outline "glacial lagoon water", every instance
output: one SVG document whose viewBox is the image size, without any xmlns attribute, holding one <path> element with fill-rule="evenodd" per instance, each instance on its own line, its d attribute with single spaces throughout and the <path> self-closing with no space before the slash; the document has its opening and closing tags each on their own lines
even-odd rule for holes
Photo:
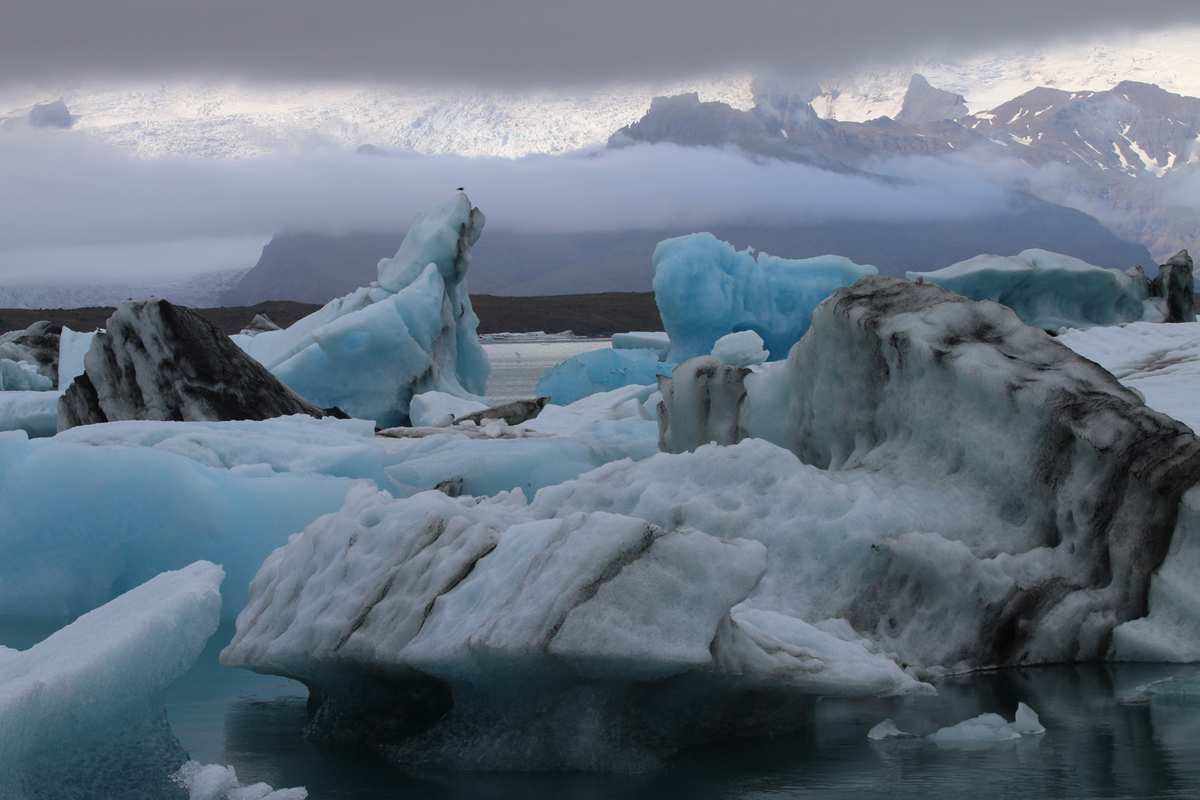
<svg viewBox="0 0 1200 800">
<path fill-rule="evenodd" d="M 532 397 L 537 380 L 544 371 L 566 359 L 584 352 L 611 347 L 609 339 L 570 339 L 557 341 L 491 341 L 483 343 L 491 364 L 487 394 L 490 401 L 497 403 Z"/>
<path fill-rule="evenodd" d="M 292 681 L 219 667 L 216 654 L 233 633 L 228 627 L 218 632 L 198 665 L 167 694 L 168 718 L 185 749 L 200 762 L 232 764 L 244 782 L 261 780 L 275 786 L 306 785 L 313 800 L 544 798 L 550 800 L 702 798 L 810 798 L 916 800 L 951 798 L 1191 798 L 1200 797 L 1200 666 L 1158 665 L 1060 666 L 981 673 L 939 683 L 939 696 L 917 700 L 819 701 L 797 733 L 772 738 L 737 740 L 680 755 L 656 771 L 638 775 L 563 773 L 486 773 L 401 770 L 369 758 L 328 751 L 304 740 L 306 690 Z M 921 734 L 991 710 L 1012 717 L 1019 700 L 1037 709 L 1047 733 L 1009 743 L 950 749 L 919 739 L 868 741 L 867 730 L 889 716 L 903 729 Z"/>
</svg>

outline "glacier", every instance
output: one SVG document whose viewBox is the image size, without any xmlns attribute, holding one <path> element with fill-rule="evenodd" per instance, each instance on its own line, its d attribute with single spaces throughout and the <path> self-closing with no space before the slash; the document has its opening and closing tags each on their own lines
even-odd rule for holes
<svg viewBox="0 0 1200 800">
<path fill-rule="evenodd" d="M 478 319 L 471 305 L 466 280 L 472 246 L 483 232 L 484 216 L 462 192 L 414 219 L 396 255 L 379 263 L 377 282 L 334 300 L 286 329 L 232 337 L 237 344 L 303 397 L 321 407 L 338 407 L 350 415 L 374 421 L 384 428 L 408 423 L 411 396 L 431 389 L 477 400 L 485 392 L 489 365 L 477 335 Z"/>
<path fill-rule="evenodd" d="M 907 272 L 908 280 L 933 283 L 974 300 L 994 300 L 1012 308 L 1026 324 L 1049 330 L 1119 324 L 1143 319 L 1147 294 L 1145 283 L 1118 270 L 1099 267 L 1069 256 L 1038 249 L 1028 249 L 1014 256 L 980 255 L 933 272 Z"/>
<path fill-rule="evenodd" d="M 717 340 L 727 334 L 751 329 L 760 335 L 773 361 L 784 358 L 790 348 L 807 330 L 812 310 L 833 291 L 879 271 L 874 266 L 860 265 L 842 257 L 830 255 L 804 259 L 788 259 L 748 250 L 739 251 L 707 232 L 664 240 L 657 245 L 652 258 L 654 295 L 671 345 L 667 360 L 676 363 L 711 352 Z"/>
<path fill-rule="evenodd" d="M 72 622 L 24 652 L 0 649 L 0 796 L 44 800 L 83 796 L 142 797 L 173 797 L 171 775 L 187 758 L 167 723 L 159 695 L 191 667 L 218 626 L 221 603 L 219 588 L 224 576 L 221 567 L 202 561 L 156 576 Z"/>
</svg>

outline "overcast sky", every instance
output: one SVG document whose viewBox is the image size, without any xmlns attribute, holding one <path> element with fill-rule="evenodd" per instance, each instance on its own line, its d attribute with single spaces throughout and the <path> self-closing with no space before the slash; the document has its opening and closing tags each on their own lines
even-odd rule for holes
<svg viewBox="0 0 1200 800">
<path fill-rule="evenodd" d="M 913 56 L 948 55 L 1022 40 L 1033 45 L 1058 37 L 1155 28 L 1200 20 L 1198 0 L 697 0 L 436 0 L 429 2 L 368 0 L 4 0 L 0 18 L 0 80 L 21 81 L 113 76 L 159 77 L 209 75 L 286 80 L 374 79 L 408 84 L 465 83 L 500 86 L 571 85 L 688 76 L 733 68 L 815 71 L 839 70 L 851 64 Z"/>
</svg>

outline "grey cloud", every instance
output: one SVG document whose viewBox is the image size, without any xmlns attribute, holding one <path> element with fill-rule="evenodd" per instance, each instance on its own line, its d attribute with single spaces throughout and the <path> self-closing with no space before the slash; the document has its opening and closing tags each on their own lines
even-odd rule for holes
<svg viewBox="0 0 1200 800">
<path fill-rule="evenodd" d="M 588 84 L 616 80 L 679 77 L 732 68 L 820 71 L 914 54 L 947 56 L 1015 40 L 1028 42 L 1121 29 L 1142 29 L 1200 20 L 1200 5 L 1193 0 L 986 0 L 629 0 L 460 0 L 456 2 L 396 2 L 389 0 L 41 0 L 6 0 L 0 20 L 0 79 L 16 81 L 125 75 L 219 74 L 262 79 L 368 79 L 408 84 L 545 85 Z"/>
<path fill-rule="evenodd" d="M 9 249 L 265 235 L 287 228 L 335 233 L 363 229 L 392 230 L 404 227 L 414 214 L 462 184 L 488 215 L 490 227 L 533 232 L 567 232 L 676 227 L 701 230 L 717 221 L 779 223 L 836 219 L 905 220 L 968 218 L 997 211 L 1008 199 L 1003 189 L 978 177 L 971 167 L 950 162 L 902 163 L 895 172 L 933 177 L 910 184 L 887 185 L 858 176 L 825 172 L 798 164 L 750 161 L 736 152 L 657 145 L 565 157 L 540 156 L 517 159 L 416 156 L 375 157 L 324 151 L 299 156 L 219 161 L 175 159 L 140 160 L 71 132 L 0 134 L 0 247 Z"/>
</svg>

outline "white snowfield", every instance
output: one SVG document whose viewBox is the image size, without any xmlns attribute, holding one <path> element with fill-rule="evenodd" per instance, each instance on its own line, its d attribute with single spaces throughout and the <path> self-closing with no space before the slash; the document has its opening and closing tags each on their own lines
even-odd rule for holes
<svg viewBox="0 0 1200 800">
<path fill-rule="evenodd" d="M 411 396 L 431 389 L 464 397 L 481 396 L 486 388 L 489 364 L 477 336 L 478 319 L 472 309 L 466 283 L 471 248 L 482 232 L 485 217 L 460 191 L 455 198 L 416 217 L 395 257 L 380 261 L 378 282 L 334 300 L 286 329 L 232 337 L 243 349 L 304 398 L 322 407 L 338 407 L 352 416 L 373 420 L 383 428 L 407 422 Z"/>
<path fill-rule="evenodd" d="M 221 600 L 219 590 L 224 574 L 220 566 L 199 561 L 178 571 L 163 573 L 78 619 L 26 651 L 6 651 L 0 658 L 0 797 L 74 796 L 71 789 L 94 791 L 96 786 L 111 785 L 114 796 L 129 796 L 127 781 L 169 787 L 168 775 L 186 759 L 167 727 L 156 696 L 191 667 L 219 623 Z"/>
<path fill-rule="evenodd" d="M 1141 320 L 1145 314 L 1146 286 L 1120 270 L 1099 267 L 1069 256 L 1038 249 L 1028 249 L 1014 256 L 980 255 L 932 272 L 907 272 L 908 279 L 934 283 L 974 300 L 994 300 L 1012 308 L 1026 324 L 1051 330 L 1067 327 L 1081 328 L 1102 325 L 1112 325 Z"/>
</svg>

